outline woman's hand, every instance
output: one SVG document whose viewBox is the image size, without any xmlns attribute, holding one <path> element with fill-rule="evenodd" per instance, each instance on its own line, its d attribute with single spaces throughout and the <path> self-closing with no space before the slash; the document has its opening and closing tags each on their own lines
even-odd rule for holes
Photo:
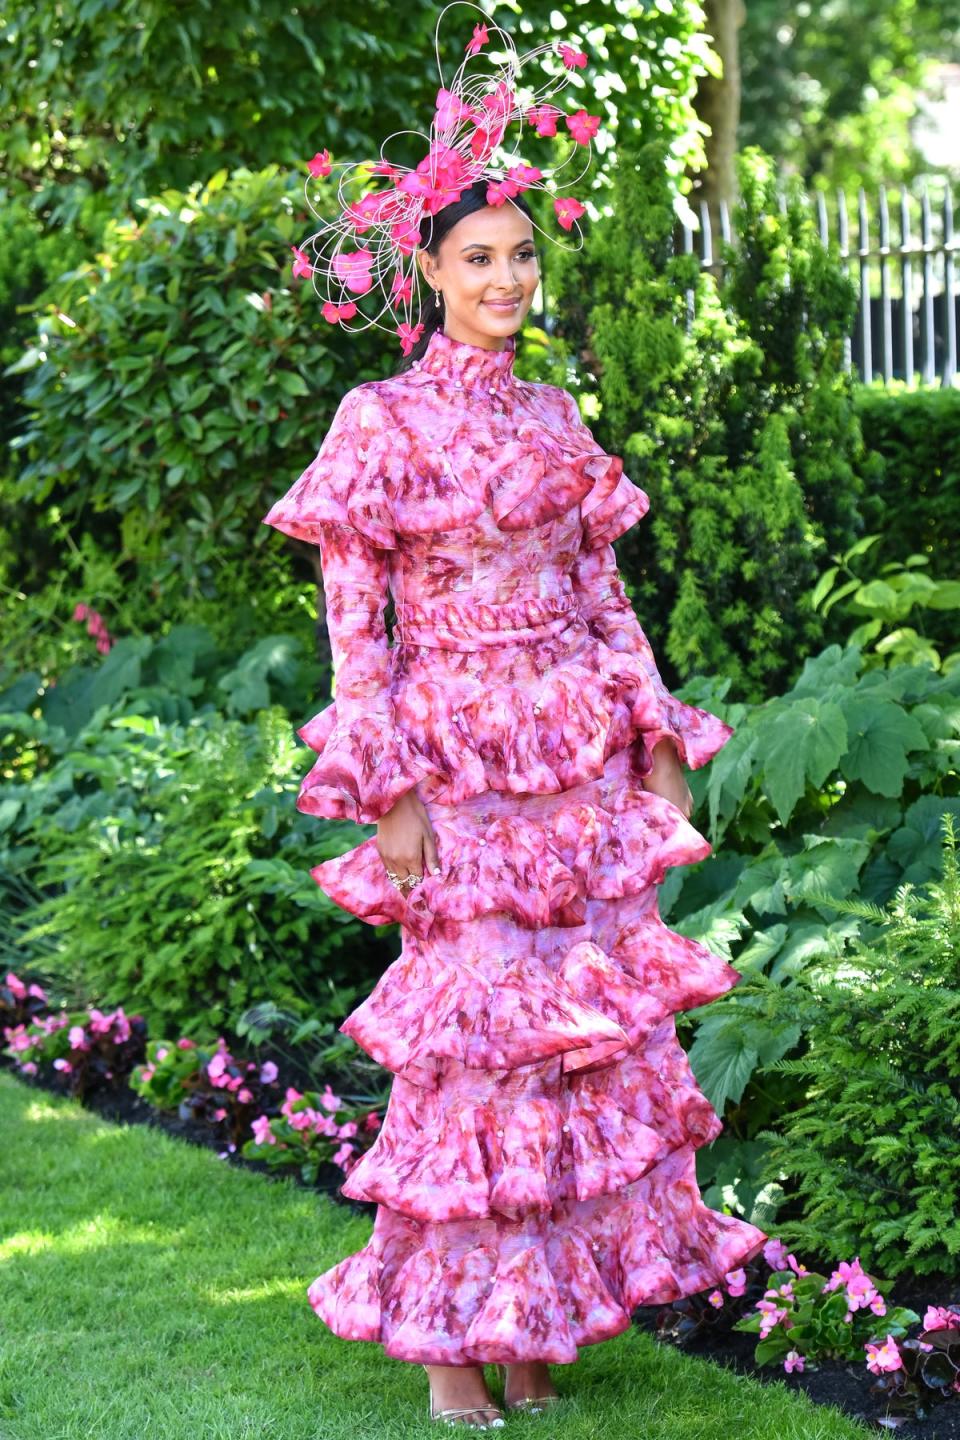
<svg viewBox="0 0 960 1440">
<path fill-rule="evenodd" d="M 663 737 L 655 746 L 653 752 L 653 767 L 649 774 L 644 776 L 641 783 L 644 789 L 657 794 L 676 805 L 689 821 L 693 808 L 693 798 L 685 779 L 682 766 L 674 742 Z"/>
<path fill-rule="evenodd" d="M 398 881 L 403 881 L 409 873 L 422 878 L 428 871 L 438 875 L 440 868 L 434 833 L 424 805 L 414 787 L 400 796 L 391 809 L 378 819 L 376 847 L 386 869 L 396 875 Z M 401 892 L 407 897 L 416 886 L 404 885 Z"/>
</svg>

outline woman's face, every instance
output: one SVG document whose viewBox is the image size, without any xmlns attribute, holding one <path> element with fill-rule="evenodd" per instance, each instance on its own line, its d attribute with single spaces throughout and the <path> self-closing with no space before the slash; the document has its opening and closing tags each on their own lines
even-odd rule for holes
<svg viewBox="0 0 960 1440">
<path fill-rule="evenodd" d="M 446 235 L 435 258 L 424 249 L 417 252 L 418 263 L 429 285 L 441 291 L 445 315 L 444 332 L 452 338 L 495 350 L 502 350 L 508 337 L 516 333 L 522 326 L 534 298 L 540 276 L 531 220 L 509 201 L 498 207 L 488 206 L 461 219 Z M 426 296 L 426 303 L 433 306 L 433 296 Z"/>
</svg>

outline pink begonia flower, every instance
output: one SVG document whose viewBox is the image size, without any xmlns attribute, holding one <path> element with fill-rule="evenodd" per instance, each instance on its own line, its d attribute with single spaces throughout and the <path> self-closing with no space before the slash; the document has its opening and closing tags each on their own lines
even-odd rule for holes
<svg viewBox="0 0 960 1440">
<path fill-rule="evenodd" d="M 261 1115 L 254 1120 L 251 1127 L 254 1139 L 258 1145 L 269 1144 L 276 1144 L 276 1139 L 270 1128 L 270 1119 L 265 1115 Z"/>
<path fill-rule="evenodd" d="M 70 1028 L 68 1038 L 70 1048 L 74 1050 L 86 1050 L 90 1048 L 84 1028 L 80 1025 L 75 1025 Z"/>
<path fill-rule="evenodd" d="M 731 1296 L 737 1296 L 741 1295 L 745 1292 L 746 1284 L 746 1270 L 742 1267 L 725 1272 L 724 1279 L 727 1284 L 728 1292 Z"/>
<path fill-rule="evenodd" d="M 576 50 L 573 46 L 566 44 L 560 44 L 559 49 L 559 53 L 565 66 L 569 69 L 580 68 L 584 68 L 587 64 L 588 57 L 584 52 Z"/>
<path fill-rule="evenodd" d="M 324 1135 L 333 1138 L 339 1133 L 335 1119 L 329 1115 L 323 1115 L 317 1114 L 314 1124 L 314 1132 L 319 1135 Z"/>
<path fill-rule="evenodd" d="M 800 1353 L 795 1350 L 790 1350 L 784 1359 L 784 1370 L 789 1373 L 795 1370 L 802 1372 L 805 1367 L 805 1359 Z"/>
<path fill-rule="evenodd" d="M 168 1047 L 163 1046 L 158 1048 L 156 1052 L 155 1058 L 157 1062 L 161 1062 L 165 1059 L 169 1052 Z"/>
<path fill-rule="evenodd" d="M 278 1079 L 278 1066 L 272 1061 L 267 1061 L 262 1064 L 259 1077 L 262 1084 L 272 1084 Z"/>
<path fill-rule="evenodd" d="M 122 1008 L 118 1008 L 111 1018 L 113 1023 L 114 1033 L 113 1040 L 118 1044 L 126 1043 L 129 1039 L 131 1034 L 130 1022 L 124 1013 Z"/>
<path fill-rule="evenodd" d="M 714 1289 L 708 1296 L 708 1300 L 710 1304 L 717 1308 L 722 1307 L 724 1303 L 723 1294 L 718 1290 Z"/>
<path fill-rule="evenodd" d="M 588 145 L 591 139 L 595 137 L 600 125 L 601 117 L 589 115 L 585 109 L 581 110 L 565 117 L 565 122 L 569 131 L 577 143 L 583 145 Z"/>
<path fill-rule="evenodd" d="M 489 42 L 489 38 L 488 29 L 486 23 L 479 23 L 475 25 L 471 39 L 465 47 L 465 53 L 474 56 L 479 53 L 480 49 Z"/>
<path fill-rule="evenodd" d="M 284 1114 L 288 1114 L 290 1106 L 297 1101 L 303 1098 L 302 1094 L 292 1086 L 287 1088 L 285 1095 L 284 1105 L 281 1107 Z"/>
<path fill-rule="evenodd" d="M 22 1074 L 32 1076 L 36 1075 L 38 1071 L 38 1067 L 36 1063 L 32 1061 L 25 1061 L 20 1064 L 19 1069 Z"/>
<path fill-rule="evenodd" d="M 324 1090 L 320 1097 L 320 1102 L 328 1111 L 335 1112 L 342 1106 L 342 1100 L 334 1094 L 328 1081 L 325 1086 Z"/>
<path fill-rule="evenodd" d="M 5 983 L 7 987 L 11 992 L 15 999 L 22 1000 L 26 998 L 27 994 L 27 990 L 25 984 L 12 972 L 8 972 L 6 976 Z"/>
<path fill-rule="evenodd" d="M 364 1117 L 363 1128 L 366 1130 L 371 1130 L 379 1128 L 381 1123 L 381 1118 L 379 1112 L 371 1111 Z"/>
<path fill-rule="evenodd" d="M 787 1268 L 787 1252 L 785 1247 L 779 1239 L 774 1239 L 766 1242 L 762 1252 L 765 1261 L 773 1271 L 778 1271 Z"/>
<path fill-rule="evenodd" d="M 344 1142 L 332 1156 L 333 1163 L 344 1169 L 353 1152 L 353 1146 L 348 1142 Z"/>
<path fill-rule="evenodd" d="M 45 1004 L 48 998 L 46 993 L 39 985 L 32 983 L 28 988 L 27 995 L 38 999 Z"/>
<path fill-rule="evenodd" d="M 810 1272 L 806 1266 L 797 1262 L 795 1255 L 789 1253 L 787 1260 L 789 1265 L 799 1277 L 807 1276 Z"/>
<path fill-rule="evenodd" d="M 151 1064 L 146 1064 L 141 1068 L 140 1075 L 140 1079 L 142 1083 L 149 1082 L 153 1077 L 155 1073 L 155 1067 Z"/>
<path fill-rule="evenodd" d="M 349 1121 L 340 1126 L 337 1132 L 340 1138 L 347 1138 L 357 1135 L 358 1127 L 355 1121 Z"/>
<path fill-rule="evenodd" d="M 822 1291 L 835 1290 L 840 1284 L 848 1284 L 855 1279 L 865 1276 L 858 1256 L 851 1262 L 841 1262 L 824 1285 Z"/>
<path fill-rule="evenodd" d="M 10 1049 L 17 1053 L 30 1049 L 34 1043 L 34 1039 L 28 1032 L 26 1025 L 22 1024 L 14 1028 L 6 1027 L 4 1031 L 4 1036 L 8 1040 Z"/>
<path fill-rule="evenodd" d="M 895 1338 L 888 1333 L 886 1340 L 881 1346 L 871 1342 L 866 1342 L 865 1347 L 867 1354 L 867 1367 L 872 1373 L 877 1374 L 894 1371 L 903 1368 L 902 1357 Z"/>
<path fill-rule="evenodd" d="M 253 1099 L 253 1094 L 248 1088 L 244 1087 L 237 1092 L 237 1098 L 240 1103 L 245 1104 L 251 1103 Z"/>
<path fill-rule="evenodd" d="M 294 256 L 292 271 L 294 278 L 306 277 L 313 273 L 313 268 L 306 253 L 301 249 L 296 246 L 290 246 Z"/>
<path fill-rule="evenodd" d="M 237 1092 L 243 1085 L 243 1075 L 225 1077 L 225 1087 L 232 1093 Z"/>
<path fill-rule="evenodd" d="M 76 604 L 72 617 L 76 621 L 82 621 L 87 619 L 88 615 L 88 607 L 81 602 Z"/>
<path fill-rule="evenodd" d="M 73 1067 L 69 1061 L 61 1057 L 59 1057 L 53 1061 L 53 1068 L 66 1074 L 72 1073 Z"/>
<path fill-rule="evenodd" d="M 316 153 L 307 163 L 307 167 L 312 178 L 321 178 L 331 175 L 331 155 L 329 149 L 325 149 Z"/>
<path fill-rule="evenodd" d="M 304 1109 L 290 1114 L 288 1118 L 291 1127 L 298 1132 L 312 1129 L 319 1113 L 309 1106 Z"/>
<path fill-rule="evenodd" d="M 177 1042 L 177 1048 L 183 1050 L 196 1049 L 196 1042 L 186 1037 L 182 1037 Z"/>
<path fill-rule="evenodd" d="M 226 1108 L 222 1107 L 219 1107 L 214 1110 L 213 1114 L 216 1121 L 221 1121 L 226 1117 L 228 1112 Z"/>
<path fill-rule="evenodd" d="M 45 1035 L 49 1035 L 69 1024 L 69 1018 L 64 1012 L 54 1016 L 50 1016 L 38 1022 Z"/>
<path fill-rule="evenodd" d="M 926 1310 L 923 1321 L 923 1329 L 926 1331 L 944 1329 L 960 1329 L 960 1314 L 946 1307 L 931 1305 Z"/>
<path fill-rule="evenodd" d="M 424 325 L 420 323 L 412 327 L 406 322 L 402 322 L 395 330 L 401 342 L 401 348 L 404 355 L 410 354 L 412 350 L 422 336 L 424 329 Z"/>
<path fill-rule="evenodd" d="M 227 1068 L 227 1058 L 222 1052 L 218 1051 L 211 1058 L 207 1065 L 207 1072 L 208 1076 L 212 1081 L 224 1075 Z"/>
</svg>

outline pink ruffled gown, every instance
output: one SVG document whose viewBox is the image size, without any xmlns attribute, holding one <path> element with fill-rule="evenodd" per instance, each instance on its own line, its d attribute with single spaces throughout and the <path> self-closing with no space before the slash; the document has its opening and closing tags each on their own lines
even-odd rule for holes
<svg viewBox="0 0 960 1440">
<path fill-rule="evenodd" d="M 320 546 L 337 698 L 298 732 L 318 756 L 302 784 L 297 807 L 318 816 L 373 823 L 415 784 L 436 834 L 442 872 L 401 893 L 388 881 L 373 838 L 311 872 L 327 896 L 368 923 L 400 922 L 403 952 L 340 1028 L 395 1077 L 378 1139 L 349 1172 L 340 1193 L 378 1205 L 370 1241 L 317 1278 L 308 1290 L 312 1307 L 338 1337 L 379 1342 L 390 1357 L 441 1366 L 525 1361 L 574 1362 L 579 1349 L 627 1330 L 633 1308 L 712 1288 L 765 1244 L 760 1228 L 704 1206 L 695 1177 L 695 1151 L 721 1133 L 722 1122 L 695 1082 L 673 1016 L 725 994 L 742 976 L 702 944 L 671 931 L 659 917 L 657 889 L 668 867 L 701 861 L 712 847 L 674 805 L 640 786 L 656 741 L 669 736 L 686 767 L 701 768 L 732 736 L 731 726 L 669 694 L 621 583 L 611 542 L 647 512 L 649 500 L 593 438 L 568 391 L 513 376 L 514 346 L 494 352 L 434 332 L 426 356 L 409 371 L 347 392 L 318 454 L 264 522 Z M 388 647 L 383 614 L 390 586 L 398 620 Z"/>
</svg>

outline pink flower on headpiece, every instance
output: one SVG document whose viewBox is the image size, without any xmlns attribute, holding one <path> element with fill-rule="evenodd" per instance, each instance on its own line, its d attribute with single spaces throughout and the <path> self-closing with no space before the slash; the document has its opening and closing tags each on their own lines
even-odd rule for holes
<svg viewBox="0 0 960 1440">
<path fill-rule="evenodd" d="M 600 124 L 600 116 L 589 116 L 584 108 L 574 114 L 565 116 L 566 124 L 571 134 L 577 143 L 587 145 L 596 134 Z"/>
<path fill-rule="evenodd" d="M 349 220 L 358 234 L 362 233 L 381 218 L 382 203 L 385 197 L 381 194 L 376 192 L 369 192 L 359 200 L 352 202 L 346 206 L 343 213 L 345 218 Z"/>
<path fill-rule="evenodd" d="M 462 122 L 477 118 L 477 112 L 456 93 L 441 87 L 437 94 L 435 124 L 438 131 L 454 130 Z"/>
<path fill-rule="evenodd" d="M 390 234 L 402 254 L 411 254 L 421 240 L 421 234 L 419 229 L 414 223 L 407 221 L 401 221 L 391 226 Z"/>
<path fill-rule="evenodd" d="M 493 182 L 488 185 L 486 193 L 486 201 L 488 205 L 497 207 L 503 204 L 518 193 L 518 188 L 512 181 L 506 180 L 499 182 Z"/>
<path fill-rule="evenodd" d="M 557 123 L 563 113 L 556 107 L 548 105 L 543 105 L 539 107 L 531 107 L 525 113 L 526 118 L 534 127 L 538 136 L 544 138 L 554 137 L 557 133 Z"/>
<path fill-rule="evenodd" d="M 375 257 L 370 250 L 362 249 L 354 252 L 340 253 L 334 256 L 331 267 L 335 275 L 343 281 L 347 288 L 357 294 L 366 294 L 373 286 L 373 278 L 370 271 Z"/>
<path fill-rule="evenodd" d="M 573 47 L 567 44 L 562 43 L 559 47 L 559 53 L 565 66 L 569 69 L 586 67 L 588 58 L 586 53 L 577 50 Z"/>
<path fill-rule="evenodd" d="M 522 190 L 542 179 L 542 172 L 538 167 L 530 166 L 521 163 L 508 169 L 508 177 L 516 186 L 518 190 Z"/>
<path fill-rule="evenodd" d="M 322 311 L 323 318 L 332 324 L 337 324 L 344 320 L 352 318 L 357 312 L 357 305 L 353 302 L 347 302 L 340 306 L 329 301 L 324 303 Z"/>
<path fill-rule="evenodd" d="M 558 222 L 567 231 L 571 230 L 573 223 L 585 213 L 586 208 L 572 196 L 555 198 L 553 203 Z"/>
<path fill-rule="evenodd" d="M 380 161 L 370 166 L 370 171 L 371 175 L 380 176 L 391 179 L 394 179 L 401 173 L 397 167 L 386 161 Z"/>
<path fill-rule="evenodd" d="M 396 299 L 398 303 L 407 303 L 411 301 L 413 279 L 412 275 L 403 276 L 403 271 L 397 270 L 392 283 L 391 293 Z"/>
<path fill-rule="evenodd" d="M 467 44 L 465 48 L 465 52 L 471 55 L 476 55 L 484 45 L 488 43 L 489 39 L 488 30 L 486 24 L 480 23 L 475 25 L 472 38 Z"/>
<path fill-rule="evenodd" d="M 396 332 L 400 339 L 402 351 L 405 355 L 409 354 L 421 337 L 425 327 L 421 322 L 414 327 L 403 321 L 397 328 Z"/>
<path fill-rule="evenodd" d="M 308 170 L 314 178 L 327 177 L 331 172 L 330 153 L 328 148 L 316 153 L 308 163 Z"/>
<path fill-rule="evenodd" d="M 290 246 L 294 256 L 292 271 L 295 278 L 305 277 L 312 274 L 312 267 L 307 256 L 304 251 L 295 246 Z"/>
</svg>

